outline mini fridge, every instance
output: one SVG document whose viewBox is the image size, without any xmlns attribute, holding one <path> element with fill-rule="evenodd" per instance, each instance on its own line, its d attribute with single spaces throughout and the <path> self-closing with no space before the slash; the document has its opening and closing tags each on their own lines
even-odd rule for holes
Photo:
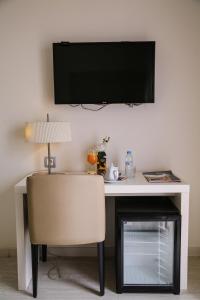
<svg viewBox="0 0 200 300">
<path fill-rule="evenodd" d="M 180 212 L 169 198 L 165 197 L 155 197 L 151 196 L 147 197 L 137 196 L 139 197 L 117 197 L 116 200 L 116 288 L 118 293 L 127 292 L 167 292 L 176 294 L 180 294 L 180 249 L 181 227 L 181 219 Z"/>
</svg>

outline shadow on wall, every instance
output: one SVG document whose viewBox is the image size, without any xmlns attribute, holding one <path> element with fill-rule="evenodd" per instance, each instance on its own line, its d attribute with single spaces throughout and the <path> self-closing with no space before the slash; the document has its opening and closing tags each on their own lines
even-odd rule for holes
<svg viewBox="0 0 200 300">
<path fill-rule="evenodd" d="M 0 0 L 0 6 L 4 5 L 2 4 L 7 4 L 8 1 L 6 0 Z"/>
<path fill-rule="evenodd" d="M 46 104 L 50 104 L 54 103 L 54 94 L 53 71 L 53 56 L 52 43 L 48 43 L 50 44 L 46 47 L 41 49 L 41 65 L 40 63 L 41 69 L 41 85 L 43 93 L 43 98 L 46 103 Z"/>
<path fill-rule="evenodd" d="M 7 187 L 2 190 L 0 194 L 0 203 L 1 207 L 0 214 L 0 239 L 2 244 L 6 245 L 6 248 L 15 248 L 16 244 L 15 231 L 15 210 L 14 193 L 13 188 L 15 183 L 13 182 L 12 182 L 10 187 Z M 5 228 L 4 224 L 8 224 Z"/>
</svg>

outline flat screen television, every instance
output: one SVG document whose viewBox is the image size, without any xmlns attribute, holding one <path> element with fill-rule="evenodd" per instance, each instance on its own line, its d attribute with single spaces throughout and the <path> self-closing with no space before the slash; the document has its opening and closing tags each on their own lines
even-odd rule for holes
<svg viewBox="0 0 200 300">
<path fill-rule="evenodd" d="M 154 85 L 155 63 L 155 41 L 150 41 L 140 42 L 101 42 L 73 43 L 67 42 L 53 43 L 54 88 L 55 104 L 92 104 L 131 103 L 135 104 L 146 103 L 154 103 Z"/>
</svg>

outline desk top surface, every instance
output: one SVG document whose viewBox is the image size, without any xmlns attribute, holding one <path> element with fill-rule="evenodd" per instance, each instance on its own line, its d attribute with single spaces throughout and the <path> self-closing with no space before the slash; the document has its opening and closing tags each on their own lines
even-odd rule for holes
<svg viewBox="0 0 200 300">
<path fill-rule="evenodd" d="M 114 183 L 105 183 L 105 195 L 111 196 L 118 195 L 136 194 L 159 193 L 180 193 L 189 192 L 190 188 L 191 187 L 187 184 L 183 182 L 177 183 L 151 183 L 147 182 L 142 173 L 143 172 L 137 172 L 135 177 Z M 19 193 L 26 193 L 26 177 L 32 174 L 29 174 L 20 181 L 15 185 L 15 191 Z"/>
</svg>

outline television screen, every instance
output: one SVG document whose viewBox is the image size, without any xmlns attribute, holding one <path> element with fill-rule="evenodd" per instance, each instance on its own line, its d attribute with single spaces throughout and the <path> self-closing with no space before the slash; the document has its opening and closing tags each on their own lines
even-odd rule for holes
<svg viewBox="0 0 200 300">
<path fill-rule="evenodd" d="M 55 104 L 81 104 L 124 103 L 150 103 L 154 102 L 154 84 L 155 62 L 155 41 L 146 42 L 107 42 L 85 43 L 71 43 L 67 42 L 53 43 L 54 84 L 54 88 Z"/>
</svg>

